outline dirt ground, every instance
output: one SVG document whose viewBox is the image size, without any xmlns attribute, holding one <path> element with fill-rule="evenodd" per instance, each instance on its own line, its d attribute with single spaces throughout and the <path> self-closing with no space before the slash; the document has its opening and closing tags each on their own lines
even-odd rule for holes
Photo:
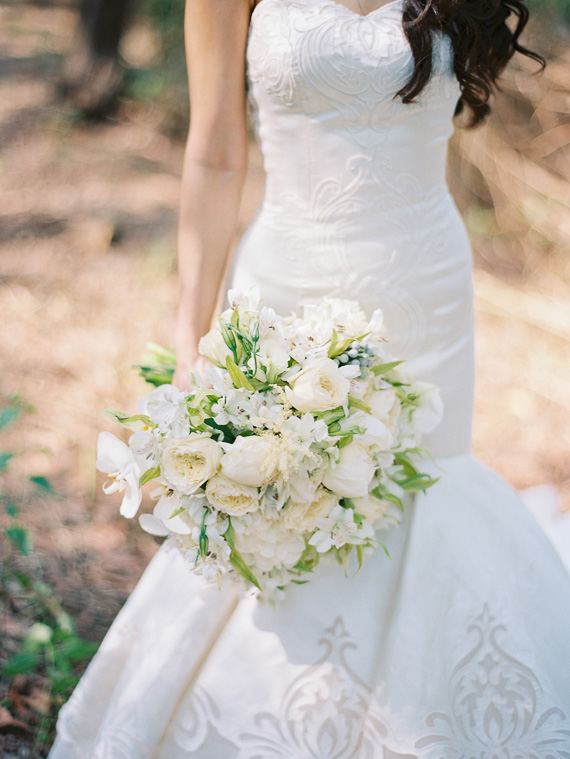
<svg viewBox="0 0 570 759">
<path fill-rule="evenodd" d="M 0 391 L 4 397 L 18 393 L 36 409 L 2 434 L 0 449 L 16 452 L 2 487 L 18 494 L 21 504 L 21 521 L 34 531 L 36 569 L 53 583 L 85 638 L 99 640 L 157 547 L 154 539 L 118 515 L 118 501 L 101 494 L 102 477 L 94 472 L 96 437 L 101 428 L 118 432 L 102 413 L 107 406 L 128 410 L 147 389 L 130 366 L 142 357 L 147 341 L 172 344 L 176 300 L 175 233 L 183 145 L 169 141 L 159 130 L 160 117 L 151 106 L 125 101 L 110 121 L 89 125 L 80 120 L 53 94 L 62 58 L 71 46 L 75 14 L 67 8 L 0 5 L 0 255 L 1 269 L 0 292 Z M 531 281 L 507 282 L 485 267 L 475 266 L 477 320 L 477 395 L 474 428 L 474 453 L 518 488 L 549 484 L 558 487 L 561 507 L 570 509 L 570 369 L 567 355 L 570 336 L 569 284 L 561 273 L 550 269 Z M 243 231 L 261 195 L 263 176 L 259 154 L 253 145 L 239 231 Z M 44 475 L 51 480 L 57 495 L 39 495 L 28 481 L 29 475 Z"/>
</svg>

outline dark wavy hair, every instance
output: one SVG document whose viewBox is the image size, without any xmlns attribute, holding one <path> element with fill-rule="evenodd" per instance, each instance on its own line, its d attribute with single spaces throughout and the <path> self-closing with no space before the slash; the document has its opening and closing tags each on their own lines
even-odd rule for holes
<svg viewBox="0 0 570 759">
<path fill-rule="evenodd" d="M 410 80 L 395 94 L 405 103 L 413 102 L 428 82 L 432 72 L 432 30 L 442 31 L 451 38 L 454 57 L 454 71 L 460 85 L 462 94 L 458 102 L 454 115 L 461 113 L 467 105 L 471 112 L 464 126 L 471 129 L 481 123 L 490 112 L 489 100 L 494 86 L 499 89 L 496 81 L 516 51 L 538 62 L 543 70 L 547 62 L 542 56 L 526 48 L 519 43 L 519 38 L 529 20 L 529 11 L 521 0 L 404 0 L 403 19 L 403 29 L 412 50 L 415 65 Z M 517 19 L 512 31 L 506 21 L 512 13 Z"/>
</svg>

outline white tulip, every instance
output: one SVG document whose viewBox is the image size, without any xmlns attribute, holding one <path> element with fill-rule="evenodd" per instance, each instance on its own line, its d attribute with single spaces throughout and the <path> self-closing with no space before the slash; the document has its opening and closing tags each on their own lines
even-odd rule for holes
<svg viewBox="0 0 570 759">
<path fill-rule="evenodd" d="M 330 464 L 323 477 L 323 484 L 337 495 L 350 498 L 367 495 L 375 469 L 372 457 L 367 447 L 358 442 L 354 441 L 340 449 L 338 462 Z"/>
<path fill-rule="evenodd" d="M 224 369 L 226 365 L 226 358 L 232 355 L 231 351 L 225 342 L 220 331 L 216 327 L 201 338 L 198 344 L 198 350 L 200 354 L 204 356 L 212 363 L 216 366 Z"/>
<path fill-rule="evenodd" d="M 141 503 L 142 495 L 139 487 L 140 469 L 129 447 L 109 432 L 101 432 L 98 437 L 96 466 L 98 470 L 108 475 L 111 481 L 102 486 L 105 493 L 120 492 L 125 492 L 119 512 L 124 516 L 130 518 L 134 517 Z"/>
<path fill-rule="evenodd" d="M 218 471 L 223 454 L 221 446 L 207 435 L 203 434 L 194 434 L 186 438 L 173 438 L 165 440 L 163 447 L 162 468 L 162 474 L 170 485 L 180 493 L 185 494 L 191 494 Z"/>
<path fill-rule="evenodd" d="M 303 368 L 290 382 L 290 387 L 285 388 L 286 395 L 292 406 L 302 412 L 319 412 L 335 408 L 344 405 L 347 401 L 350 386 L 350 382 L 340 371 L 338 365 L 330 358 L 320 358 L 309 362 Z"/>
</svg>

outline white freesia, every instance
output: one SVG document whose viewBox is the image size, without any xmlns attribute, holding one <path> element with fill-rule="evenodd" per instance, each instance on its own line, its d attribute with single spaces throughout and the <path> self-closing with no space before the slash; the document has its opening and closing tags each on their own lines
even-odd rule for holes
<svg viewBox="0 0 570 759">
<path fill-rule="evenodd" d="M 321 412 L 346 404 L 350 385 L 349 381 L 339 370 L 339 366 L 330 358 L 321 358 L 307 363 L 304 367 L 290 382 L 290 387 L 286 387 L 285 391 L 288 399 L 292 406 L 302 412 Z"/>
<path fill-rule="evenodd" d="M 199 341 L 198 346 L 199 353 L 204 356 L 217 367 L 222 368 L 226 367 L 226 358 L 232 356 L 231 350 L 227 346 L 219 329 L 215 328 L 206 333 Z"/>
<path fill-rule="evenodd" d="M 166 439 L 163 446 L 162 473 L 168 483 L 180 493 L 192 493 L 217 472 L 223 455 L 223 451 L 220 445 L 206 434 L 193 434 L 186 438 L 174 438 Z"/>
<path fill-rule="evenodd" d="M 340 449 L 338 461 L 330 464 L 323 477 L 323 484 L 332 491 L 341 496 L 349 498 L 363 496 L 368 493 L 370 483 L 374 475 L 374 463 L 368 448 L 361 443 L 354 441 Z"/>
<path fill-rule="evenodd" d="M 189 424 L 187 416 L 186 394 L 171 384 L 163 384 L 148 395 L 145 406 L 145 412 L 151 420 L 157 425 L 160 432 L 164 435 L 171 433 L 174 437 L 181 437 L 189 432 Z"/>
<path fill-rule="evenodd" d="M 101 432 L 98 437 L 96 468 L 110 477 L 110 482 L 102 487 L 105 493 L 124 492 L 122 503 L 120 509 L 121 515 L 130 518 L 134 517 L 141 503 L 142 495 L 139 487 L 140 469 L 129 447 L 109 432 Z"/>
<path fill-rule="evenodd" d="M 230 308 L 236 308 L 240 313 L 245 312 L 249 312 L 251 313 L 259 311 L 261 298 L 259 288 L 255 286 L 251 286 L 246 290 L 230 289 L 227 294 L 227 297 Z"/>
<path fill-rule="evenodd" d="M 249 436 L 240 436 L 231 444 L 224 444 L 225 452 L 221 462 L 222 473 L 233 480 L 252 487 L 260 487 L 269 483 L 278 475 L 278 457 L 280 445 L 278 439 L 272 435 L 253 435 Z"/>
<path fill-rule="evenodd" d="M 206 483 L 206 493 L 208 500 L 213 507 L 231 516 L 238 516 L 255 511 L 259 508 L 259 492 L 257 488 L 248 486 L 231 479 L 224 474 L 218 473 Z"/>
<path fill-rule="evenodd" d="M 319 487 L 316 492 L 314 500 L 308 504 L 305 502 L 290 502 L 283 510 L 283 519 L 284 523 L 288 528 L 302 533 L 314 530 L 317 525 L 318 519 L 329 516 L 334 507 L 338 504 L 338 497 L 323 487 Z"/>
<path fill-rule="evenodd" d="M 350 508 L 344 508 L 339 505 L 334 507 L 329 516 L 318 519 L 319 530 L 308 540 L 309 544 L 315 546 L 318 553 L 323 553 L 334 547 L 339 548 L 347 544 L 361 544 L 374 537 L 374 529 L 365 521 L 360 524 L 354 521 L 354 511 Z"/>
</svg>

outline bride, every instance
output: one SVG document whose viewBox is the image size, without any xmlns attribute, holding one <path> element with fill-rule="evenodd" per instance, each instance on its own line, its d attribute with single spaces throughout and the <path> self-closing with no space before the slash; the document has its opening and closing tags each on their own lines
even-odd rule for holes
<svg viewBox="0 0 570 759">
<path fill-rule="evenodd" d="M 179 241 L 180 292 L 177 384 L 184 385 L 187 370 L 199 366 L 197 339 L 208 330 L 220 287 L 259 288 L 265 304 L 285 314 L 325 295 L 357 299 L 368 316 L 377 306 L 384 310 L 391 353 L 405 359 L 418 378 L 440 385 L 444 406 L 443 420 L 426 442 L 437 460 L 429 466 L 440 482 L 410 502 L 399 527 L 385 534 L 392 561 L 377 551 L 353 581 L 337 566 L 320 566 L 308 586 L 296 586 L 276 609 L 237 597 L 232 587 L 215 590 L 190 573 L 177 553 L 159 550 L 122 610 L 69 702 L 62 709 L 51 759 L 545 759 L 570 758 L 570 578 L 553 547 L 513 490 L 470 455 L 473 390 L 473 321 L 470 244 L 445 180 L 446 145 L 459 112 L 474 125 L 484 120 L 495 81 L 514 52 L 541 59 L 518 43 L 529 13 L 519 0 L 264 0 L 251 9 L 247 0 L 191 0 L 187 7 L 186 30 L 192 117 L 184 164 Z M 265 197 L 237 249 L 229 277 L 224 281 L 225 260 L 235 226 L 246 167 L 246 99 L 251 108 L 267 174 Z"/>
</svg>

